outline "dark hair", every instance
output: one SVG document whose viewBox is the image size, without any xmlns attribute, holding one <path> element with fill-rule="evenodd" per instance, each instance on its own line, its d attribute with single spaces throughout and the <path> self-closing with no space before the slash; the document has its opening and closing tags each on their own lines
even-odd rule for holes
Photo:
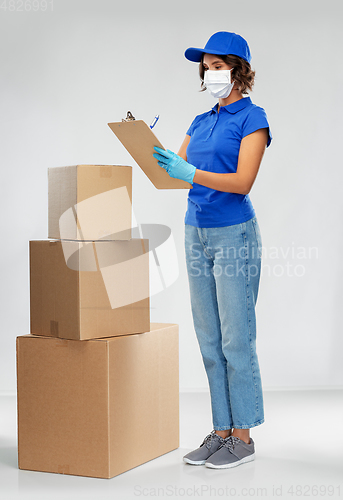
<svg viewBox="0 0 343 500">
<path fill-rule="evenodd" d="M 250 64 L 244 59 L 238 56 L 232 55 L 215 55 L 226 63 L 234 68 L 231 73 L 231 78 L 235 81 L 238 86 L 238 88 L 242 94 L 248 94 L 248 90 L 251 91 L 254 84 L 255 75 L 255 71 L 252 70 Z M 199 73 L 201 80 L 201 91 L 207 90 L 204 82 L 204 74 L 205 72 L 203 64 L 204 52 L 199 65 Z"/>
</svg>

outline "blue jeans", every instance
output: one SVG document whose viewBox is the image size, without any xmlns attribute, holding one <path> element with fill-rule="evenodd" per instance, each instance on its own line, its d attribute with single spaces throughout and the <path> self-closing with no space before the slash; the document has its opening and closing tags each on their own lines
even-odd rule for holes
<svg viewBox="0 0 343 500">
<path fill-rule="evenodd" d="M 224 430 L 232 428 L 247 429 L 262 424 L 264 420 L 263 397 L 260 372 L 256 348 L 256 324 L 255 309 L 258 293 L 262 254 L 262 242 L 257 217 L 253 218 L 245 222 L 224 227 L 200 228 L 185 224 L 185 251 L 194 326 L 209 384 L 211 399 L 213 426 L 214 430 Z"/>
</svg>

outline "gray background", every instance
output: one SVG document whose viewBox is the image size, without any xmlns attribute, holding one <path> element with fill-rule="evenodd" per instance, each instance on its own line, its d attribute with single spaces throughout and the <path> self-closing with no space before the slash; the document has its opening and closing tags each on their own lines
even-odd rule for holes
<svg viewBox="0 0 343 500">
<path fill-rule="evenodd" d="M 341 143 L 342 129 L 340 92 L 343 74 L 341 53 L 342 41 L 340 2 L 248 0 L 243 3 L 218 0 L 213 3 L 201 0 L 165 2 L 154 0 L 120 2 L 100 0 L 87 1 L 55 0 L 46 12 L 0 11 L 1 219 L 1 320 L 0 391 L 15 391 L 15 337 L 29 333 L 29 280 L 28 241 L 47 238 L 47 168 L 78 164 L 120 164 L 133 166 L 133 208 L 139 223 L 168 225 L 172 230 L 178 252 L 180 275 L 172 286 L 151 298 L 151 321 L 179 323 L 180 327 L 180 390 L 203 390 L 208 385 L 193 326 L 183 244 L 187 190 L 156 190 L 110 130 L 106 123 L 121 120 L 129 109 L 136 117 L 150 123 L 157 112 L 161 115 L 154 132 L 166 148 L 177 151 L 194 116 L 207 110 L 217 102 L 206 93 L 199 93 L 198 65 L 184 59 L 184 50 L 190 46 L 203 47 L 212 33 L 223 30 L 239 33 L 248 40 L 252 54 L 252 66 L 256 71 L 256 84 L 250 98 L 266 110 L 274 139 L 266 152 L 250 195 L 260 224 L 264 249 L 263 268 L 257 308 L 257 346 L 264 389 L 343 387 L 341 310 L 342 252 Z"/>
</svg>

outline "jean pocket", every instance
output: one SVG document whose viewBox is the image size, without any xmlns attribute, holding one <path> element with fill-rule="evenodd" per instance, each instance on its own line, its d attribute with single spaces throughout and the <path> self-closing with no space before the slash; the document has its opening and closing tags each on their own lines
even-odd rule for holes
<svg viewBox="0 0 343 500">
<path fill-rule="evenodd" d="M 261 234 L 258 222 L 256 217 L 255 216 L 252 220 L 252 222 L 254 229 L 257 243 L 258 257 L 261 258 L 262 256 L 262 241 Z"/>
</svg>

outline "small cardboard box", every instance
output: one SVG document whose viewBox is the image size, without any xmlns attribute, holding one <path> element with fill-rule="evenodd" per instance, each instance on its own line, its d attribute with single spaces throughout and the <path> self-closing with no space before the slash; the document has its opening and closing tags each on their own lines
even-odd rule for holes
<svg viewBox="0 0 343 500">
<path fill-rule="evenodd" d="M 27 335 L 17 337 L 17 392 L 18 414 L 18 457 L 19 469 L 104 478 L 110 478 L 173 450 L 179 447 L 179 398 L 178 325 L 169 323 L 151 323 L 150 331 L 140 334 L 85 341 L 79 341 Z"/>
<path fill-rule="evenodd" d="M 74 166 L 48 168 L 48 238 L 57 239 L 84 240 L 124 240 L 131 239 L 132 215 L 132 166 L 97 165 L 78 165 Z"/>
<path fill-rule="evenodd" d="M 30 334 L 52 336 L 61 338 L 82 340 L 128 334 L 141 333 L 150 329 L 149 257 L 149 239 L 132 239 L 123 241 L 104 241 L 86 242 L 62 240 L 34 240 L 29 242 L 30 268 Z"/>
</svg>

